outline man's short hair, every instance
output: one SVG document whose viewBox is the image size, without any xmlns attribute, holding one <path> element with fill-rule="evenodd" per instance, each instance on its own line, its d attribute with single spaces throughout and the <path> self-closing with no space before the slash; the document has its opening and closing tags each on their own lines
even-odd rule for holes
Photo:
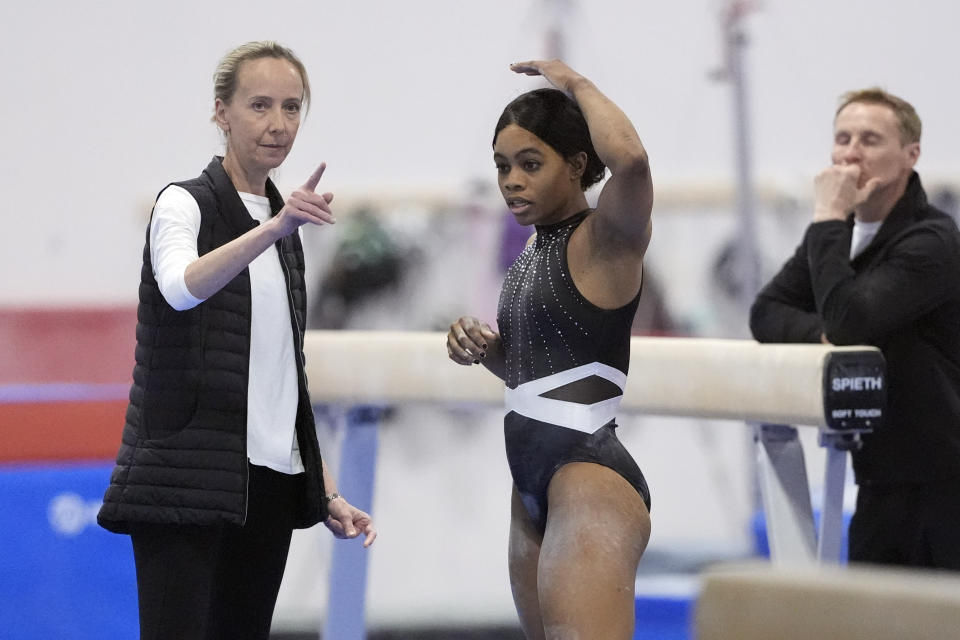
<svg viewBox="0 0 960 640">
<path fill-rule="evenodd" d="M 877 104 L 889 107 L 894 113 L 898 121 L 901 137 L 901 141 L 903 145 L 920 141 L 922 126 L 921 121 L 914 108 L 910 103 L 878 87 L 873 87 L 865 89 L 850 91 L 842 95 L 840 99 L 840 105 L 836 111 L 835 118 L 847 106 L 853 103 Z"/>
</svg>

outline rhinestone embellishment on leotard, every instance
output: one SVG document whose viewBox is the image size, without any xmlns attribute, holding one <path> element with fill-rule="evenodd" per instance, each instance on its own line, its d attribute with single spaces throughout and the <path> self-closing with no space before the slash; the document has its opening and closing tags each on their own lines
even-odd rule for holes
<svg viewBox="0 0 960 640">
<path fill-rule="evenodd" d="M 565 264 L 567 241 L 582 218 L 578 216 L 565 224 L 538 229 L 536 241 L 527 246 L 509 270 L 501 291 L 499 319 L 501 334 L 505 348 L 508 383 L 550 375 L 579 364 L 577 345 L 590 340 L 590 333 L 577 318 L 571 307 L 583 305 L 584 301 L 571 280 Z"/>
</svg>

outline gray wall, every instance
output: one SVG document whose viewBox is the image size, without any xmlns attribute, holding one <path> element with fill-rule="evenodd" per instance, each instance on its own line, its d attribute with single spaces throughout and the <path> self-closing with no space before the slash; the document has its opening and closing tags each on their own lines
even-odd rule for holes
<svg viewBox="0 0 960 640">
<path fill-rule="evenodd" d="M 248 39 L 274 38 L 294 48 L 306 63 L 314 86 L 315 101 L 294 150 L 276 178 L 283 190 L 297 186 L 321 159 L 330 163 L 323 185 L 340 194 L 421 190 L 457 195 L 472 178 L 494 181 L 489 147 L 492 127 L 504 102 L 535 83 L 508 72 L 507 63 L 542 55 L 544 18 L 540 1 L 284 2 L 76 2 L 40 0 L 26 3 L 4 3 L 0 13 L 0 57 L 4 62 L 0 111 L 5 147 L 1 168 L 4 233 L 0 235 L 0 305 L 130 303 L 134 299 L 144 223 L 156 192 L 170 180 L 192 177 L 219 148 L 218 134 L 208 119 L 212 106 L 210 76 L 217 60 L 229 48 Z M 960 172 L 955 36 L 960 6 L 945 0 L 923 0 L 907 4 L 881 0 L 769 0 L 746 22 L 751 38 L 748 66 L 758 180 L 803 194 L 812 175 L 827 158 L 831 117 L 837 95 L 848 88 L 878 83 L 914 102 L 926 124 L 921 172 L 948 181 Z M 568 26 L 570 63 L 593 79 L 631 115 L 648 145 L 660 191 L 732 181 L 729 87 L 708 78 L 721 59 L 717 0 L 648 1 L 594 0 L 575 4 Z"/>
</svg>

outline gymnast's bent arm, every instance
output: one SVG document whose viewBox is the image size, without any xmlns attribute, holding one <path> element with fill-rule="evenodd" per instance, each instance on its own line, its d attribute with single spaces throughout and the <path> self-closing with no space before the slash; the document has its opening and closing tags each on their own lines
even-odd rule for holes
<svg viewBox="0 0 960 640">
<path fill-rule="evenodd" d="M 491 372 L 503 381 L 505 377 L 505 362 L 500 335 L 488 325 L 471 316 L 466 316 L 459 319 L 451 325 L 447 340 L 447 349 L 449 358 L 459 364 L 467 366 L 474 364 L 482 364 Z"/>
<path fill-rule="evenodd" d="M 594 149 L 601 160 L 611 172 L 611 176 L 605 184 L 598 199 L 595 218 L 591 225 L 603 249 L 610 249 L 612 244 L 642 258 L 650 239 L 653 192 L 649 161 L 647 153 L 633 125 L 621 109 L 600 91 L 590 80 L 576 72 L 559 60 L 522 62 L 511 65 L 513 71 L 530 75 L 541 75 L 556 87 L 572 96 L 579 106 L 586 120 Z"/>
</svg>

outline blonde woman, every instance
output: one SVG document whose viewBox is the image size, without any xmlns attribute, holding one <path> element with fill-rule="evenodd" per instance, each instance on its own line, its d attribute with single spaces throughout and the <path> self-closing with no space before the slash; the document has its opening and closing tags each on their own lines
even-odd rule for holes
<svg viewBox="0 0 960 640">
<path fill-rule="evenodd" d="M 117 462 L 98 520 L 107 530 L 131 534 L 137 571 L 141 639 L 267 639 L 293 529 L 324 522 L 338 538 L 364 535 L 366 547 L 377 537 L 371 518 L 339 496 L 320 455 L 304 372 L 303 345 L 305 318 L 304 256 L 298 230 L 303 224 L 327 225 L 335 222 L 330 206 L 333 194 L 316 192 L 324 164 L 284 201 L 268 175 L 287 158 L 311 93 L 305 68 L 291 50 L 272 42 L 249 42 L 226 54 L 215 72 L 214 120 L 226 138 L 226 155 L 214 158 L 197 178 L 168 185 L 160 192 L 153 210 L 143 255 L 134 378 Z"/>
</svg>

